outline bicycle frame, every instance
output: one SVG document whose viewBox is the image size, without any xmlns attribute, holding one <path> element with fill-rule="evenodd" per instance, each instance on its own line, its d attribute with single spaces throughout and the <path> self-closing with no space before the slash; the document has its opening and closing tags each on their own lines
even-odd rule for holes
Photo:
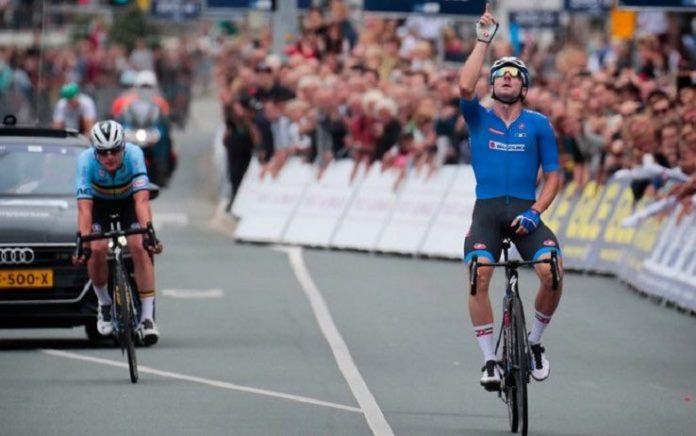
<svg viewBox="0 0 696 436">
<path fill-rule="evenodd" d="M 121 236 L 110 240 L 110 248 L 111 258 L 107 260 L 109 272 L 109 288 L 115 303 L 112 307 L 112 322 L 114 326 L 114 330 L 120 334 L 124 334 L 123 315 L 116 309 L 123 304 L 120 300 L 121 294 L 116 290 L 118 274 L 123 274 L 122 279 L 128 282 L 127 285 L 126 300 L 125 304 L 130 312 L 130 324 L 133 330 L 137 327 L 137 322 L 139 311 L 139 300 L 129 280 L 127 270 L 123 256 L 124 240 L 126 236 Z M 118 225 L 114 227 L 112 222 L 111 232 L 117 232 L 122 231 Z"/>
</svg>

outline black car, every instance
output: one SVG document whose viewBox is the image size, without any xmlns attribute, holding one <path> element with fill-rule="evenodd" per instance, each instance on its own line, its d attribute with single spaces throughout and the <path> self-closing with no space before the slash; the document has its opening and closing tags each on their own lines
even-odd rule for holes
<svg viewBox="0 0 696 436">
<path fill-rule="evenodd" d="M 75 248 L 77 217 L 75 194 L 75 174 L 78 155 L 90 145 L 85 138 L 73 131 L 30 127 L 16 127 L 6 120 L 5 125 L 0 126 L 0 328 L 55 327 L 71 327 L 84 325 L 88 337 L 95 340 L 101 338 L 96 329 L 96 296 L 91 288 L 86 268 L 73 266 L 71 258 Z"/>
</svg>

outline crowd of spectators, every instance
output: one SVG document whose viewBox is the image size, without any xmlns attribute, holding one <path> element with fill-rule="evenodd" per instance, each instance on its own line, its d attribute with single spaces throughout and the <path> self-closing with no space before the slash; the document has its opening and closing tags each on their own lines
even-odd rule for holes
<svg viewBox="0 0 696 436">
<path fill-rule="evenodd" d="M 472 48 L 473 34 L 462 37 L 444 20 L 413 16 L 403 20 L 364 15 L 360 27 L 350 24 L 343 1 L 333 0 L 329 9 L 312 8 L 302 17 L 300 33 L 281 55 L 270 54 L 270 36 L 239 38 L 224 48 L 219 57 L 217 71 L 227 128 L 224 142 L 229 152 L 234 193 L 252 156 L 256 156 L 263 165 L 263 176 L 276 176 L 290 157 L 315 165 L 319 177 L 332 159 L 353 159 L 353 177 L 368 166 L 400 171 L 399 179 L 412 170 L 430 174 L 442 165 L 469 162 L 467 127 L 459 112 L 458 67 L 438 62 L 443 52 L 451 59 L 463 60 Z M 532 39 L 525 41 L 521 53 L 515 53 L 502 32 L 491 48 L 491 59 L 514 54 L 524 59 L 532 72 L 532 84 L 525 101 L 527 107 L 548 115 L 555 127 L 566 182 L 574 182 L 578 192 L 591 180 L 605 182 L 616 170 L 652 162 L 693 175 L 696 169 L 696 76 L 693 37 L 688 27 L 674 32 L 675 25 L 658 28 L 654 33 L 641 33 L 632 39 L 614 39 L 599 31 L 590 45 L 581 45 L 560 37 L 547 47 Z M 636 199 L 663 184 L 662 180 L 634 180 Z M 484 105 L 490 104 L 488 72 L 484 67 L 476 90 Z"/>
<path fill-rule="evenodd" d="M 172 107 L 171 121 L 183 128 L 187 119 L 194 83 L 209 84 L 210 66 L 209 44 L 203 41 L 204 32 L 200 32 L 201 38 L 185 35 L 174 39 L 170 38 L 162 43 L 137 39 L 132 48 L 110 41 L 108 31 L 101 19 L 95 19 L 89 26 L 88 34 L 64 46 L 42 46 L 40 42 L 41 32 L 34 33 L 34 41 L 26 47 L 6 46 L 0 47 L 0 114 L 13 113 L 23 123 L 38 121 L 43 125 L 51 124 L 54 105 L 59 100 L 61 87 L 67 83 L 77 83 L 83 92 L 95 100 L 98 119 L 109 117 L 112 103 L 124 89 L 130 87 L 137 71 L 151 70 L 156 73 L 161 91 Z"/>
</svg>

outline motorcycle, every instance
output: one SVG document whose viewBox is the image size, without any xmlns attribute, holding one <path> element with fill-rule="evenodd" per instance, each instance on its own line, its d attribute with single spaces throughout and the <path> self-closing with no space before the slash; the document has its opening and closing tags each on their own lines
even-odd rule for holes
<svg viewBox="0 0 696 436">
<path fill-rule="evenodd" d="M 149 179 L 154 183 L 163 187 L 167 185 L 176 168 L 177 158 L 169 131 L 169 125 L 157 104 L 146 99 L 138 99 L 129 104 L 124 111 L 122 123 L 124 127 L 126 141 L 139 146 L 143 149 Z"/>
</svg>

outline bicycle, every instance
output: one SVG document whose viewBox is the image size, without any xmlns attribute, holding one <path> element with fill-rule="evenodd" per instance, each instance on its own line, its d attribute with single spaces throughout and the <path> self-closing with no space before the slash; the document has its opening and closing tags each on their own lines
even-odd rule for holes
<svg viewBox="0 0 696 436">
<path fill-rule="evenodd" d="M 146 228 L 129 229 L 121 230 L 117 214 L 112 214 L 110 218 L 110 231 L 93 233 L 84 236 L 77 232 L 75 257 L 79 258 L 85 254 L 87 258 L 90 252 L 81 245 L 86 242 L 109 239 L 109 248 L 107 257 L 108 273 L 108 289 L 113 297 L 112 312 L 112 320 L 115 336 L 121 347 L 122 355 L 127 353 L 131 383 L 137 383 L 138 377 L 137 359 L 135 348 L 135 332 L 138 322 L 138 301 L 137 291 L 132 288 L 123 256 L 123 248 L 127 245 L 126 236 L 139 234 L 148 235 L 150 241 L 155 241 L 155 235 L 152 223 L 148 222 Z"/>
<path fill-rule="evenodd" d="M 523 436 L 527 436 L 528 426 L 528 408 L 527 385 L 530 381 L 532 360 L 530 346 L 528 342 L 523 306 L 519 294 L 517 269 L 522 266 L 526 266 L 546 263 L 551 265 L 552 277 L 552 289 L 557 291 L 559 282 L 557 253 L 553 251 L 550 259 L 544 259 L 532 261 L 508 260 L 508 250 L 511 246 L 511 240 L 507 238 L 503 240 L 503 262 L 479 264 L 475 256 L 472 261 L 470 267 L 471 296 L 476 294 L 476 276 L 478 268 L 489 267 L 505 267 L 507 283 L 505 295 L 503 299 L 503 314 L 502 323 L 496 345 L 496 356 L 502 340 L 502 359 L 497 363 L 502 370 L 502 383 L 498 395 L 507 406 L 510 429 L 514 434 L 519 431 Z"/>
</svg>

